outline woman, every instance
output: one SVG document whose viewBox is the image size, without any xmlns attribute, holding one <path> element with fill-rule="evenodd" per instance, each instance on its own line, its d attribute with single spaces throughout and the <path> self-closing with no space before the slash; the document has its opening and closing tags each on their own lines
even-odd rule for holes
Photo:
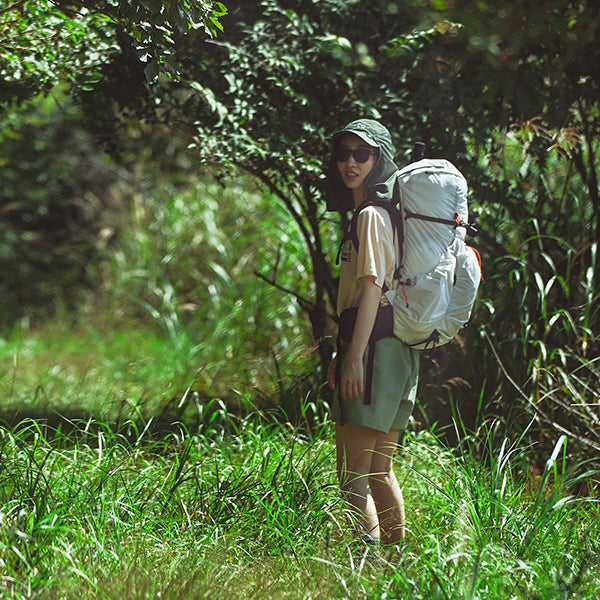
<svg viewBox="0 0 600 600">
<path fill-rule="evenodd" d="M 396 267 L 397 243 L 390 215 L 384 207 L 371 205 L 361 209 L 356 220 L 356 242 L 351 235 L 343 243 L 340 252 L 341 261 L 337 311 L 340 318 L 340 337 L 337 355 L 329 366 L 328 383 L 335 390 L 333 416 L 336 426 L 337 469 L 341 487 L 353 511 L 359 536 L 369 545 L 381 542 L 387 545 L 401 543 L 405 535 L 405 517 L 402 493 L 394 474 L 392 459 L 400 433 L 405 428 L 414 405 L 419 367 L 419 352 L 409 348 L 393 335 L 391 308 L 383 292 L 395 288 L 394 273 Z M 358 209 L 364 201 L 391 202 L 397 168 L 394 162 L 394 150 L 388 130 L 376 121 L 363 119 L 351 123 L 334 135 L 332 162 L 327 178 L 327 201 L 329 210 Z"/>
</svg>

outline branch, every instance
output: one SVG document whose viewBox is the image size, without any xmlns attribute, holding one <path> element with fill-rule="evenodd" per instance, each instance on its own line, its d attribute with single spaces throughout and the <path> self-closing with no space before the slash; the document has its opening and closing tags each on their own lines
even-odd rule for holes
<svg viewBox="0 0 600 600">
<path fill-rule="evenodd" d="M 257 271 L 254 271 L 254 274 L 261 279 L 277 289 L 293 296 L 300 305 L 302 309 L 309 313 L 313 308 L 313 304 L 308 300 L 297 293 L 285 287 L 278 284 L 273 280 Z"/>
<path fill-rule="evenodd" d="M 27 0 L 18 0 L 18 1 L 11 5 L 5 8 L 0 10 L 0 15 L 2 15 L 13 10 L 16 10 L 20 8 L 25 4 Z"/>
<path fill-rule="evenodd" d="M 544 422 L 560 432 L 583 444 L 591 447 L 600 452 L 600 445 L 588 438 L 576 434 L 556 422 L 539 407 L 536 403 L 532 401 L 530 397 L 526 395 L 510 375 L 503 364 L 488 334 L 484 330 L 484 334 L 499 365 L 503 373 L 508 380 L 518 392 L 523 399 L 531 406 L 537 415 L 541 417 Z"/>
<path fill-rule="evenodd" d="M 295 209 L 291 201 L 271 179 L 264 174 L 261 170 L 238 163 L 238 166 L 244 169 L 264 183 L 269 189 L 273 193 L 282 201 L 298 225 L 310 248 L 311 242 L 310 231 L 307 229 L 301 214 Z"/>
<path fill-rule="evenodd" d="M 318 289 L 325 289 L 328 298 L 331 304 L 335 307 L 337 296 L 337 287 L 326 262 L 326 258 L 323 252 L 322 240 L 320 232 L 320 221 L 317 212 L 317 203 L 308 183 L 302 179 L 301 184 L 304 198 L 306 199 L 306 213 L 308 221 L 313 233 L 314 245 L 310 247 L 311 253 L 315 267 L 315 280 Z"/>
<path fill-rule="evenodd" d="M 578 104 L 579 115 L 583 128 L 585 140 L 587 147 L 587 165 L 584 161 L 583 156 L 583 149 L 577 148 L 573 155 L 575 164 L 585 183 L 590 197 L 596 221 L 595 225 L 596 241 L 600 241 L 600 201 L 597 176 L 596 177 L 595 154 L 593 150 L 593 145 L 595 132 L 594 128 L 590 126 L 583 102 L 579 99 Z"/>
</svg>

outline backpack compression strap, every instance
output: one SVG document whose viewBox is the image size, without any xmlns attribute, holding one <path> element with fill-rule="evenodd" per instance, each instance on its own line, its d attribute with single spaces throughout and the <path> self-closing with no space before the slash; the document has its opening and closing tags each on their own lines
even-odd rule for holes
<svg viewBox="0 0 600 600">
<path fill-rule="evenodd" d="M 467 234 L 473 237 L 477 234 L 478 230 L 475 223 L 465 223 L 462 219 L 459 213 L 455 213 L 454 220 L 430 216 L 412 212 L 405 209 L 405 219 L 414 218 L 421 220 L 449 225 L 455 228 L 460 227 L 465 227 Z"/>
</svg>

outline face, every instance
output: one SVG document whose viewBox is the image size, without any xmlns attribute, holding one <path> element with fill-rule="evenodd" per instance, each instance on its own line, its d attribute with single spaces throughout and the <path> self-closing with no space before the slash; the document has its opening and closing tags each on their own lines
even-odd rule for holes
<svg viewBox="0 0 600 600">
<path fill-rule="evenodd" d="M 371 151 L 366 162 L 358 162 L 354 154 L 350 154 L 346 160 L 342 161 L 336 159 L 337 165 L 343 181 L 346 186 L 354 191 L 358 192 L 363 190 L 365 179 L 375 164 L 377 157 L 377 150 L 370 146 L 360 138 L 353 134 L 347 134 L 339 141 L 339 148 L 346 151 L 350 150 Z"/>
</svg>

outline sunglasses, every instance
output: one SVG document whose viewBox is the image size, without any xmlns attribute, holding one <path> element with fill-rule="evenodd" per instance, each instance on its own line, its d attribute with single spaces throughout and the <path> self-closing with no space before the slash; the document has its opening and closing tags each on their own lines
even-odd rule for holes
<svg viewBox="0 0 600 600">
<path fill-rule="evenodd" d="M 333 156 L 337 162 L 347 162 L 351 155 L 357 163 L 364 163 L 368 161 L 370 156 L 378 153 L 377 151 L 366 148 L 358 147 L 360 148 L 353 149 L 343 146 L 338 146 L 334 149 Z"/>
</svg>

